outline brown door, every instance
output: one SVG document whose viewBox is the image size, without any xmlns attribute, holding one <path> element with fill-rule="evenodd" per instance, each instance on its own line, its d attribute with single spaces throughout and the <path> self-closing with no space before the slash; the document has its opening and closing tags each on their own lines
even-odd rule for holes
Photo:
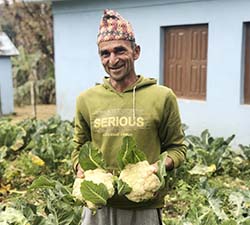
<svg viewBox="0 0 250 225">
<path fill-rule="evenodd" d="M 246 104 L 250 104 L 250 23 L 246 23 L 245 44 L 245 68 L 244 85 L 244 103 Z"/>
<path fill-rule="evenodd" d="M 165 43 L 164 76 L 164 84 L 172 89 L 178 97 L 191 99 L 195 99 L 206 100 L 206 81 L 207 61 L 208 29 L 208 25 L 195 25 L 193 26 L 187 26 L 169 27 L 165 29 Z"/>
</svg>

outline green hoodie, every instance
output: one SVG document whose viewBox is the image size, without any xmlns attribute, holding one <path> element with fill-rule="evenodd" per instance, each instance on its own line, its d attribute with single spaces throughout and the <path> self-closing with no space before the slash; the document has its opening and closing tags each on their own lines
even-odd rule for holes
<svg viewBox="0 0 250 225">
<path fill-rule="evenodd" d="M 185 159 L 186 147 L 183 143 L 184 139 L 178 107 L 175 95 L 172 90 L 164 86 L 157 85 L 155 79 L 148 79 L 138 75 L 138 81 L 121 93 L 116 91 L 109 83 L 109 78 L 104 78 L 104 84 L 96 86 L 85 91 L 78 96 L 76 104 L 75 127 L 74 141 L 76 145 L 75 149 L 72 155 L 74 167 L 75 170 L 78 161 L 79 147 L 87 141 L 92 141 L 96 147 L 101 150 L 108 166 L 112 170 L 117 170 L 117 154 L 122 144 L 122 140 L 124 136 L 132 135 L 136 140 L 138 148 L 146 154 L 149 163 L 153 163 L 157 161 L 160 153 L 164 151 L 168 151 L 168 155 L 173 159 L 175 169 Z M 142 203 L 135 203 L 130 201 L 123 197 L 115 196 L 108 201 L 109 206 L 120 208 L 155 208 L 163 206 L 163 196 L 150 201 Z"/>
</svg>

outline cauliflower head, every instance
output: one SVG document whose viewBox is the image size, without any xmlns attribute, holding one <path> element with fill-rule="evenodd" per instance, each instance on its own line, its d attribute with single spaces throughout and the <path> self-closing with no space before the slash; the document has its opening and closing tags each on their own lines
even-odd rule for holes
<svg viewBox="0 0 250 225">
<path fill-rule="evenodd" d="M 84 200 L 83 198 L 80 190 L 81 184 L 84 179 L 80 178 L 76 178 L 74 182 L 73 187 L 72 195 L 77 199 L 81 201 L 85 201 Z"/>
<path fill-rule="evenodd" d="M 103 183 L 107 188 L 109 194 L 109 198 L 110 198 L 114 195 L 115 191 L 114 184 L 114 178 L 113 174 L 112 174 L 108 172 L 103 169 L 98 168 L 93 170 L 88 170 L 84 172 L 85 177 L 84 180 L 91 181 L 96 184 L 98 184 Z"/>
<path fill-rule="evenodd" d="M 76 178 L 74 182 L 72 195 L 76 197 L 78 200 L 86 202 L 88 208 L 93 209 L 97 209 L 99 206 L 96 205 L 90 201 L 84 199 L 84 197 L 83 197 L 80 189 L 81 187 L 81 183 L 84 181 L 91 181 L 95 184 L 104 184 L 106 187 L 110 198 L 114 195 L 115 191 L 114 184 L 114 176 L 103 169 L 100 169 L 99 168 L 92 170 L 88 170 L 84 172 L 85 177 L 83 178 Z"/>
<path fill-rule="evenodd" d="M 148 163 L 149 162 L 145 160 L 134 164 L 130 164 L 126 165 L 124 169 L 122 170 L 120 174 L 119 179 L 126 183 L 132 188 L 131 192 L 125 195 L 129 200 L 136 202 L 140 202 L 148 200 L 153 198 L 155 194 L 159 189 L 161 185 L 161 183 L 157 175 L 153 172 L 154 168 Z"/>
</svg>

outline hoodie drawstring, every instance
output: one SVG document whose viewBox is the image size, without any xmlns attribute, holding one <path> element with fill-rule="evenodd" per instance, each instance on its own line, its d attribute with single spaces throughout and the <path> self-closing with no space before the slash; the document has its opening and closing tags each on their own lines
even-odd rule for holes
<svg viewBox="0 0 250 225">
<path fill-rule="evenodd" d="M 135 93 L 136 95 L 135 89 L 136 91 L 136 86 L 134 86 L 133 89 L 133 121 L 135 121 L 136 115 L 136 98 Z"/>
</svg>

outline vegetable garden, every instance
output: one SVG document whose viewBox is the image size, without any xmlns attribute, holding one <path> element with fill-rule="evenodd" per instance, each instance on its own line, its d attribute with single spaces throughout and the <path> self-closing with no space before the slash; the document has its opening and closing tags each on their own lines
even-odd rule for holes
<svg viewBox="0 0 250 225">
<path fill-rule="evenodd" d="M 82 205 L 71 195 L 74 178 L 70 154 L 73 148 L 73 127 L 71 121 L 63 121 L 58 117 L 53 117 L 46 121 L 28 119 L 15 124 L 6 118 L 0 118 L 0 225 L 76 225 L 80 224 Z M 212 137 L 207 129 L 199 137 L 190 135 L 186 139 L 188 149 L 186 162 L 177 170 L 167 173 L 166 183 L 169 190 L 165 198 L 165 206 L 163 210 L 163 220 L 166 225 L 250 225 L 250 146 L 244 146 L 232 147 L 230 144 L 235 135 L 226 138 L 218 137 Z"/>
</svg>

